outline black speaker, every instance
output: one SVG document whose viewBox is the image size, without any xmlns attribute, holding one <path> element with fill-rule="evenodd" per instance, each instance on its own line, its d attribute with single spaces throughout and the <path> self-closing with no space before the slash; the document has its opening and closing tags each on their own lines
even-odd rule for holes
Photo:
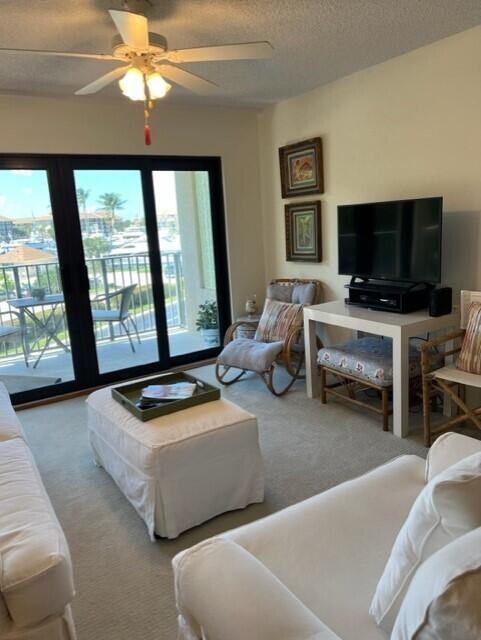
<svg viewBox="0 0 481 640">
<path fill-rule="evenodd" d="M 451 313 L 452 309 L 452 290 L 449 286 L 443 288 L 435 289 L 430 293 L 429 316 L 437 317 Z"/>
</svg>

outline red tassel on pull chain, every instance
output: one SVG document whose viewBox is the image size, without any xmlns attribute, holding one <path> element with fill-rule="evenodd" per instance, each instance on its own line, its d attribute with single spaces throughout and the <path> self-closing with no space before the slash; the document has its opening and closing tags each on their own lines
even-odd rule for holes
<svg viewBox="0 0 481 640">
<path fill-rule="evenodd" d="M 144 133 L 145 145 L 150 146 L 152 142 L 151 130 L 149 124 L 150 113 L 152 109 L 153 105 L 152 100 L 146 100 L 144 104 Z M 146 85 L 146 93 L 148 93 L 148 88 Z"/>
<path fill-rule="evenodd" d="M 144 127 L 145 141 L 145 145 L 150 146 L 152 141 L 151 132 L 150 126 L 147 123 Z"/>
</svg>

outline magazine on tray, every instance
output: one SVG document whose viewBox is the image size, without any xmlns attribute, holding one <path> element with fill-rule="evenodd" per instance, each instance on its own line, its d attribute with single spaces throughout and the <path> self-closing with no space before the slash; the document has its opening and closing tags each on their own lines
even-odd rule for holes
<svg viewBox="0 0 481 640">
<path fill-rule="evenodd" d="M 190 398 L 195 392 L 197 386 L 195 383 L 183 382 L 160 385 L 150 385 L 142 389 L 142 398 L 157 401 L 163 401 L 180 400 Z"/>
</svg>

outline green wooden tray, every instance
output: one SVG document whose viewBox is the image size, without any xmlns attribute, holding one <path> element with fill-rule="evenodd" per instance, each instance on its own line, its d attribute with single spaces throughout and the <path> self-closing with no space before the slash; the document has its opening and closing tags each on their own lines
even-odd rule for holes
<svg viewBox="0 0 481 640">
<path fill-rule="evenodd" d="M 183 372 L 166 374 L 130 384 L 111 388 L 112 397 L 137 418 L 142 421 L 146 421 L 151 420 L 157 417 L 166 415 L 204 403 L 220 399 L 220 392 L 219 388 L 213 386 L 195 377 Z M 163 402 L 154 407 L 142 409 L 137 404 L 141 398 L 142 389 L 148 385 L 157 384 L 173 384 L 171 383 L 183 382 L 198 383 L 196 390 L 191 398 Z"/>
</svg>

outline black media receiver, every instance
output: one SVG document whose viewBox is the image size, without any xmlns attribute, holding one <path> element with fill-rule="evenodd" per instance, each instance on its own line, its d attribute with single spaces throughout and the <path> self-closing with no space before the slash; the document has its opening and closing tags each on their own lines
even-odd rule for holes
<svg viewBox="0 0 481 640">
<path fill-rule="evenodd" d="M 422 283 L 409 285 L 402 283 L 392 283 L 369 281 L 365 281 L 357 282 L 354 277 L 349 284 L 345 286 L 349 289 L 349 296 L 346 300 L 346 303 L 357 306 L 367 307 L 376 310 L 389 311 L 397 313 L 407 313 L 428 307 L 429 303 L 430 293 L 433 287 Z"/>
</svg>

